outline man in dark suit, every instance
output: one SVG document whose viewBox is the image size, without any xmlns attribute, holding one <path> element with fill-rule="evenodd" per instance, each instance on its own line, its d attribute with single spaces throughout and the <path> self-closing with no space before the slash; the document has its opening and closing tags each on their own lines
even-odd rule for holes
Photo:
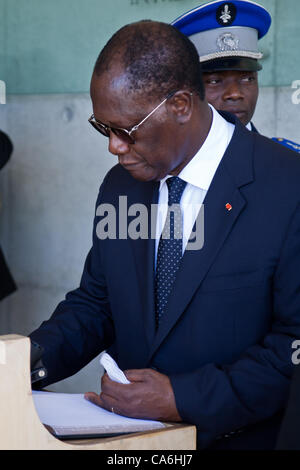
<svg viewBox="0 0 300 470">
<path fill-rule="evenodd" d="M 10 273 L 5 260 L 4 255 L 0 247 L 0 299 L 1 300 L 16 290 L 16 286 L 14 281 Z M 2 169 L 9 159 L 13 149 L 12 143 L 7 135 L 0 130 L 0 170 Z"/>
<path fill-rule="evenodd" d="M 110 152 L 118 156 L 119 162 L 105 177 L 97 199 L 92 248 L 87 257 L 79 288 L 69 293 L 48 320 L 29 336 L 45 350 L 43 360 L 49 376 L 40 382 L 41 387 L 72 375 L 105 349 L 113 356 L 131 383 L 126 385 L 115 382 L 105 374 L 102 380 L 102 394 L 87 393 L 86 398 L 107 409 L 127 416 L 195 423 L 198 430 L 198 448 L 274 448 L 281 411 L 287 397 L 292 369 L 292 342 L 300 335 L 300 236 L 300 189 L 300 161 L 294 153 L 247 129 L 232 115 L 219 113 L 206 102 L 197 51 L 190 41 L 173 27 L 162 23 L 143 21 L 124 27 L 113 36 L 98 57 L 91 82 L 91 94 L 94 113 L 89 120 L 97 130 L 108 137 Z"/>
</svg>

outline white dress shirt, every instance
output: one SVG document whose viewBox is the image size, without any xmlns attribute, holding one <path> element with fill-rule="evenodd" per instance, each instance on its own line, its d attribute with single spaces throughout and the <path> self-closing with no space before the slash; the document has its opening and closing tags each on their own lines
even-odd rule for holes
<svg viewBox="0 0 300 470">
<path fill-rule="evenodd" d="M 180 204 L 183 217 L 183 254 L 189 240 L 194 224 L 200 209 L 215 173 L 232 137 L 235 127 L 234 125 L 228 122 L 210 105 L 213 115 L 212 124 L 208 135 L 203 144 L 191 161 L 185 166 L 178 176 L 187 183 L 182 196 Z M 173 175 L 169 175 L 160 181 L 156 233 L 156 258 L 159 241 L 166 219 L 168 206 L 168 187 L 165 181 Z"/>
</svg>

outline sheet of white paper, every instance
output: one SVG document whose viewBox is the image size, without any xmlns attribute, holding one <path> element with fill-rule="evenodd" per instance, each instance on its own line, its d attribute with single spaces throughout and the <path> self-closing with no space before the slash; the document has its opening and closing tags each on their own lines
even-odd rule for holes
<svg viewBox="0 0 300 470">
<path fill-rule="evenodd" d="M 58 435 L 86 434 L 109 433 L 117 433 L 145 431 L 155 429 L 160 429 L 166 427 L 163 423 L 156 421 L 135 419 L 121 416 L 107 411 L 99 407 L 84 399 L 84 394 L 69 394 L 46 392 L 33 391 L 33 399 L 39 417 L 42 423 L 51 426 Z"/>
<path fill-rule="evenodd" d="M 100 359 L 100 363 L 105 369 L 107 373 L 111 380 L 124 384 L 129 384 L 130 382 L 126 377 L 124 373 L 119 367 L 115 361 L 108 353 L 103 353 Z"/>
</svg>

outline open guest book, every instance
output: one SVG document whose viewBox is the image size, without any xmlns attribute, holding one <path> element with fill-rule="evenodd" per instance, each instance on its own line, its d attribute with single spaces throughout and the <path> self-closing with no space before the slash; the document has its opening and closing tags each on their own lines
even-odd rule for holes
<svg viewBox="0 0 300 470">
<path fill-rule="evenodd" d="M 162 422 L 155 421 L 129 418 L 112 413 L 101 408 L 84 399 L 84 394 L 73 394 L 57 393 L 38 391 L 33 391 L 33 399 L 37 413 L 41 421 L 54 436 L 60 439 L 74 439 L 85 438 L 106 437 L 137 432 L 141 432 L 161 429 L 167 427 Z"/>
</svg>

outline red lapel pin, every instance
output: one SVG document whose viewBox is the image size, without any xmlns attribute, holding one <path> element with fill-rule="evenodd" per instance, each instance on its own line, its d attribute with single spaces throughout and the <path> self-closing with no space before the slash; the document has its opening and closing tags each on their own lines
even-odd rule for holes
<svg viewBox="0 0 300 470">
<path fill-rule="evenodd" d="M 228 202 L 225 206 L 228 211 L 231 211 L 232 209 L 232 205 L 229 203 Z"/>
</svg>

